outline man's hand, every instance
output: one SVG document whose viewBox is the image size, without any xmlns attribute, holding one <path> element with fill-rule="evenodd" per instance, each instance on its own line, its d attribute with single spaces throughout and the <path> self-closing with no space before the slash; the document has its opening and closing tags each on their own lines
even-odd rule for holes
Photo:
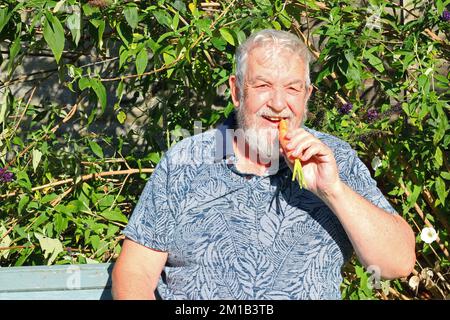
<svg viewBox="0 0 450 320">
<path fill-rule="evenodd" d="M 410 274 L 414 267 L 415 261 L 415 236 L 406 221 L 398 215 L 393 215 L 377 207 L 357 193 L 340 180 L 334 155 L 329 147 L 300 127 L 287 133 L 282 147 L 282 151 L 292 171 L 295 158 L 300 159 L 303 169 L 303 173 L 308 189 L 323 200 L 340 221 L 350 240 L 361 263 L 366 267 L 373 265 L 379 267 L 381 271 L 381 277 L 388 279 L 404 277 Z"/>
<path fill-rule="evenodd" d="M 285 137 L 286 142 L 281 149 L 284 156 L 292 171 L 295 158 L 298 158 L 301 162 L 308 190 L 321 198 L 335 191 L 339 186 L 340 181 L 336 162 L 332 150 L 325 144 L 301 127 L 288 132 Z"/>
</svg>

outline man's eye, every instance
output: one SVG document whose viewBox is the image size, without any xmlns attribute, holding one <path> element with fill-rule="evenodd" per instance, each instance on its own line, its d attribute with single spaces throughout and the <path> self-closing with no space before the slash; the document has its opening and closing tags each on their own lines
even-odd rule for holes
<svg viewBox="0 0 450 320">
<path fill-rule="evenodd" d="M 267 84 L 261 84 L 256 86 L 258 87 L 256 88 L 267 88 L 270 86 Z"/>
<path fill-rule="evenodd" d="M 289 87 L 288 90 L 292 92 L 299 92 L 302 90 L 300 88 L 294 87 Z"/>
</svg>

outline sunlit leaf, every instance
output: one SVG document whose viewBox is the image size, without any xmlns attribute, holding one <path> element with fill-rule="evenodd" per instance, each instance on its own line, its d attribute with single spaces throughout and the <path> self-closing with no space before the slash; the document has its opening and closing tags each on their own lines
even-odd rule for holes
<svg viewBox="0 0 450 320">
<path fill-rule="evenodd" d="M 52 51 L 55 57 L 57 64 L 62 56 L 62 52 L 64 48 L 65 40 L 64 34 L 64 30 L 58 18 L 50 14 L 46 16 L 44 24 L 43 32 L 44 38 L 47 43 Z"/>
<path fill-rule="evenodd" d="M 47 265 L 51 265 L 56 259 L 59 253 L 63 252 L 64 251 L 63 246 L 60 240 L 56 239 L 53 239 L 39 233 L 34 233 L 34 234 L 39 241 L 40 246 L 41 248 L 44 252 L 44 258 L 48 260 Z"/>
</svg>

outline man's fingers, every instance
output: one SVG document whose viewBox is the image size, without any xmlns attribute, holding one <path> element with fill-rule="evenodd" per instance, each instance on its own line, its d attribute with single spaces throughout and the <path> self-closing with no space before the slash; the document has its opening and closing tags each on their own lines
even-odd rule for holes
<svg viewBox="0 0 450 320">
<path fill-rule="evenodd" d="M 303 161 L 306 161 L 310 159 L 313 155 L 317 154 L 321 151 L 322 147 L 321 145 L 315 144 L 306 149 L 301 157 L 302 162 Z"/>
<path fill-rule="evenodd" d="M 299 157 L 305 149 L 309 148 L 312 145 L 317 143 L 317 141 L 314 137 L 304 136 L 302 137 L 298 137 L 295 142 L 296 142 L 293 148 L 291 149 L 294 156 Z"/>
</svg>

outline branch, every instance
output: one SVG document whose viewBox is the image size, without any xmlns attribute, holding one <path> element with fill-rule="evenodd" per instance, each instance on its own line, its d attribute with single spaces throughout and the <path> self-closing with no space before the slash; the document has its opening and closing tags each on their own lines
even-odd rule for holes
<svg viewBox="0 0 450 320">
<path fill-rule="evenodd" d="M 88 174 L 81 176 L 80 181 L 85 181 L 98 178 L 99 177 L 119 175 L 127 175 L 139 173 L 152 173 L 154 170 L 154 168 L 144 168 L 142 169 L 133 169 L 123 170 L 111 171 L 96 173 Z M 32 192 L 43 189 L 48 188 L 54 188 L 54 187 L 66 184 L 75 184 L 77 181 L 76 177 L 58 181 L 56 181 L 48 184 L 35 187 L 31 189 Z M 19 194 L 19 192 L 14 192 L 1 195 L 0 194 L 0 198 L 6 198 L 15 196 Z"/>
</svg>

